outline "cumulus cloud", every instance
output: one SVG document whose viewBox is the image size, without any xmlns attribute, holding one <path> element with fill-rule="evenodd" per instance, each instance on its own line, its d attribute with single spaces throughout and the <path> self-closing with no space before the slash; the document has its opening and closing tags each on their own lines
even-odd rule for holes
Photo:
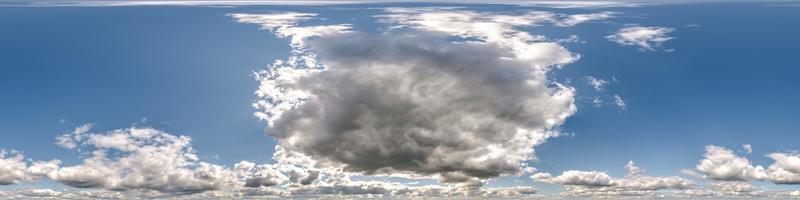
<svg viewBox="0 0 800 200">
<path fill-rule="evenodd" d="M 674 30 L 673 28 L 661 27 L 655 27 L 653 26 L 649 27 L 635 26 L 633 27 L 626 27 L 619 30 L 614 34 L 606 37 L 609 41 L 615 42 L 622 45 L 628 45 L 639 46 L 641 51 L 654 51 L 659 47 L 665 42 L 674 38 L 666 35 Z"/>
<path fill-rule="evenodd" d="M 749 144 L 743 144 L 742 147 L 745 151 L 745 152 L 749 154 L 752 153 L 753 149 L 752 151 L 752 146 Z"/>
<path fill-rule="evenodd" d="M 753 166 L 751 162 L 746 158 L 737 156 L 733 151 L 725 148 L 712 145 L 707 145 L 705 149 L 704 159 L 694 168 L 703 175 L 703 178 L 722 181 L 739 181 L 758 180 L 766 178 L 767 176 L 765 169 L 761 166 Z"/>
<path fill-rule="evenodd" d="M 723 181 L 747 181 L 758 180 L 769 181 L 778 184 L 800 184 L 800 155 L 792 153 L 772 153 L 765 155 L 775 161 L 766 169 L 760 165 L 753 165 L 747 158 L 738 156 L 732 150 L 722 147 L 711 145 L 707 145 L 704 157 L 691 173 L 699 173 L 703 178 L 712 180 Z"/>
<path fill-rule="evenodd" d="M 570 170 L 564 172 L 558 176 L 553 176 L 548 173 L 537 173 L 531 176 L 533 180 L 549 183 L 563 185 L 567 191 L 561 195 L 571 196 L 643 196 L 656 194 L 656 191 L 667 190 L 686 190 L 694 187 L 694 183 L 686 179 L 678 177 L 654 177 L 643 175 L 644 170 L 636 165 L 632 160 L 625 167 L 628 171 L 628 175 L 623 178 L 614 178 L 603 172 Z"/>
<path fill-rule="evenodd" d="M 24 180 L 26 176 L 26 172 L 27 164 L 25 163 L 23 155 L 19 154 L 14 151 L 8 151 L 0 148 L 0 185 L 5 185 L 14 184 Z"/>
<path fill-rule="evenodd" d="M 768 157 L 773 159 L 774 163 L 768 167 L 769 179 L 771 181 L 778 184 L 800 184 L 800 155 L 796 154 L 780 153 L 772 153 L 767 155 Z"/>
<path fill-rule="evenodd" d="M 55 181 L 77 188 L 101 188 L 115 190 L 152 190 L 164 193 L 192 193 L 218 189 L 233 181 L 233 175 L 221 166 L 198 161 L 190 142 L 190 137 L 172 135 L 165 132 L 150 128 L 129 128 L 97 133 L 78 127 L 82 130 L 60 136 L 58 142 L 68 149 L 77 146 L 84 152 L 90 152 L 90 156 L 80 164 L 73 166 L 64 166 L 58 167 L 58 161 L 42 162 L 35 162 L 30 169 L 31 174 L 43 175 Z"/>
<path fill-rule="evenodd" d="M 574 89 L 548 79 L 547 72 L 579 58 L 555 42 L 549 42 L 543 37 L 516 30 L 520 26 L 532 26 L 549 19 L 537 14 L 512 15 L 451 10 L 390 9 L 381 18 L 394 28 L 379 34 L 364 33 L 341 29 L 303 34 L 318 27 L 301 27 L 282 22 L 278 25 L 251 20 L 258 15 L 230 15 L 242 22 L 259 24 L 277 33 L 278 37 L 291 37 L 294 50 L 289 59 L 277 61 L 264 70 L 257 73 L 257 79 L 261 82 L 255 107 L 261 110 L 256 115 L 265 119 L 269 125 L 269 132 L 286 151 L 308 157 L 318 166 L 365 174 L 385 174 L 415 177 L 437 177 L 444 182 L 467 182 L 480 183 L 482 179 L 518 173 L 526 167 L 526 161 L 535 159 L 533 147 L 559 134 L 555 129 L 575 112 Z M 451 41 L 449 37 L 461 37 L 468 41 Z"/>
<path fill-rule="evenodd" d="M 543 180 L 549 183 L 565 185 L 573 185 L 596 186 L 608 186 L 612 185 L 612 181 L 610 176 L 603 172 L 593 171 L 586 171 L 570 170 L 562 173 L 561 175 L 549 178 Z M 546 174 L 541 177 L 548 177 Z"/>
</svg>

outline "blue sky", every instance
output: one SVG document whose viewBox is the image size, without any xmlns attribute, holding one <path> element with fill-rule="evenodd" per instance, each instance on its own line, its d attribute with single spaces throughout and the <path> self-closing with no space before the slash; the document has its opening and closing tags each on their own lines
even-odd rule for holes
<svg viewBox="0 0 800 200">
<path fill-rule="evenodd" d="M 788 2 L 694 2 L 677 4 L 565 8 L 513 5 L 416 3 L 376 3 L 321 5 L 240 5 L 234 6 L 180 5 L 132 6 L 30 6 L 24 3 L 8 3 L 0 7 L 0 109 L 0 149 L 17 151 L 26 158 L 24 166 L 33 166 L 35 161 L 60 160 L 61 167 L 79 165 L 91 155 L 86 152 L 102 148 L 95 144 L 90 150 L 72 151 L 57 144 L 57 137 L 85 124 L 94 124 L 92 131 L 99 135 L 108 135 L 107 131 L 135 127 L 149 127 L 173 135 L 188 135 L 200 161 L 229 168 L 242 161 L 263 164 L 274 164 L 275 145 L 287 139 L 274 136 L 266 121 L 253 115 L 264 110 L 252 107 L 260 84 L 254 72 L 270 68 L 274 60 L 291 56 L 290 38 L 274 35 L 279 27 L 243 22 L 231 13 L 268 14 L 291 12 L 317 14 L 283 27 L 306 27 L 322 25 L 349 24 L 354 31 L 391 38 L 398 34 L 381 35 L 388 27 L 375 16 L 387 14 L 384 8 L 433 8 L 433 13 L 452 9 L 477 13 L 509 13 L 513 16 L 532 11 L 545 11 L 563 16 L 609 12 L 612 16 L 564 26 L 548 22 L 530 26 L 512 27 L 517 31 L 542 36 L 581 57 L 558 68 L 546 71 L 548 80 L 574 88 L 573 100 L 577 110 L 558 125 L 548 128 L 563 133 L 534 146 L 536 160 L 523 160 L 536 171 L 485 179 L 483 188 L 501 188 L 511 186 L 534 187 L 539 195 L 571 194 L 563 185 L 582 187 L 579 183 L 562 182 L 558 175 L 570 170 L 591 171 L 614 177 L 611 185 L 620 185 L 630 172 L 624 167 L 631 160 L 655 178 L 677 176 L 693 183 L 691 190 L 714 190 L 716 195 L 749 195 L 771 198 L 800 190 L 800 181 L 777 184 L 782 176 L 771 171 L 775 159 L 763 155 L 779 153 L 797 157 L 800 137 L 796 132 L 796 113 L 800 112 L 796 58 L 800 28 L 794 25 L 800 16 L 799 7 Z M 706 145 L 723 147 L 748 160 L 750 165 L 767 169 L 764 176 L 720 177 L 714 169 L 701 170 L 698 160 L 714 160 Z M 624 45 L 608 38 L 629 27 L 666 28 L 663 42 L 646 41 L 655 46 Z M 103 191 L 109 187 L 77 188 L 62 185 L 49 175 L 35 180 L 17 180 L 0 186 L 0 190 L 23 193 L 26 188 L 54 188 L 66 195 L 67 190 Z M 379 177 L 385 179 L 449 186 L 430 177 L 421 180 Z M 751 189 L 731 191 L 712 186 L 716 183 L 742 186 Z M 587 75 L 606 82 L 599 91 L 588 84 Z M 530 175 L 551 173 L 551 178 L 531 179 Z M 148 190 L 134 187 L 122 190 L 128 194 Z M 401 174 L 421 174 L 419 169 L 408 169 Z M 800 166 L 789 158 L 787 170 Z M 575 35 L 578 41 L 555 41 Z M 614 101 L 616 95 L 625 103 L 624 109 Z M 373 179 L 368 175 L 354 175 L 354 179 Z M 753 146 L 750 154 L 743 147 L 744 143 Z M 334 55 L 339 52 L 320 52 L 321 56 Z M 158 190 L 166 195 L 176 191 Z M 722 165 L 736 162 L 724 159 Z M 318 157 L 325 154 L 310 150 Z M 678 191 L 687 189 L 667 186 Z"/>
</svg>

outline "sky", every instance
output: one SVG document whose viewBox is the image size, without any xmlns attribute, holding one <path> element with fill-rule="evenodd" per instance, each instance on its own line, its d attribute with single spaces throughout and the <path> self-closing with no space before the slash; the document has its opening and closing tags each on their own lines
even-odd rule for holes
<svg viewBox="0 0 800 200">
<path fill-rule="evenodd" d="M 792 1 L 678 2 L 590 1 L 418 2 L 268 1 L 47 1 L 0 1 L 0 169 L 0 199 L 263 198 L 285 197 L 302 198 L 334 197 L 357 198 L 556 198 L 777 199 L 800 198 L 800 135 L 795 131 L 800 99 L 797 63 L 800 4 Z"/>
</svg>

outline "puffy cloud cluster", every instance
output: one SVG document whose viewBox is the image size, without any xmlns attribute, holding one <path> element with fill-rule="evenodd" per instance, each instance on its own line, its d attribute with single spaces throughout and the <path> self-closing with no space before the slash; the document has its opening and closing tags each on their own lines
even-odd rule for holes
<svg viewBox="0 0 800 200">
<path fill-rule="evenodd" d="M 641 51 L 654 51 L 659 47 L 665 42 L 674 38 L 666 35 L 674 30 L 673 28 L 661 27 L 648 27 L 634 26 L 632 27 L 626 27 L 619 30 L 614 34 L 606 37 L 610 41 L 618 43 L 622 45 L 630 45 L 639 46 Z"/>
<path fill-rule="evenodd" d="M 629 174 L 623 178 L 615 178 L 610 176 L 604 172 L 592 171 L 583 171 L 571 170 L 563 172 L 561 175 L 553 176 L 548 173 L 537 173 L 531 176 L 533 180 L 555 184 L 564 185 L 567 191 L 561 195 L 570 196 L 639 196 L 654 195 L 657 191 L 664 190 L 685 190 L 695 187 L 694 183 L 686 179 L 678 177 L 657 177 L 647 176 L 643 174 L 644 170 L 631 161 L 625 166 Z"/>
<path fill-rule="evenodd" d="M 4 149 L 0 149 L 0 185 L 5 185 L 14 184 L 24 180 L 26 176 L 26 171 L 27 165 L 24 161 L 24 157 L 20 154 L 13 151 L 10 152 Z"/>
<path fill-rule="evenodd" d="M 800 155 L 791 153 L 772 153 L 765 155 L 774 161 L 769 167 L 765 168 L 760 165 L 753 165 L 747 158 L 738 156 L 734 151 L 726 148 L 712 145 L 708 145 L 705 149 L 704 159 L 700 160 L 699 164 L 691 171 L 687 172 L 691 174 L 696 173 L 706 179 L 718 181 L 729 182 L 724 184 L 742 186 L 742 184 L 736 183 L 757 180 L 768 181 L 777 184 L 800 184 Z"/>
<path fill-rule="evenodd" d="M 765 169 L 760 166 L 753 166 L 751 162 L 746 158 L 737 156 L 733 151 L 725 148 L 711 145 L 705 147 L 704 159 L 694 168 L 699 172 L 703 174 L 703 178 L 714 180 L 727 181 L 738 181 L 757 180 L 766 178 L 767 176 Z"/>
<path fill-rule="evenodd" d="M 164 193 L 193 193 L 219 189 L 234 182 L 234 175 L 222 166 L 199 161 L 192 148 L 189 137 L 172 135 L 165 132 L 149 128 L 129 128 L 97 133 L 88 132 L 91 126 L 82 126 L 71 133 L 63 135 L 58 138 L 58 144 L 68 148 L 80 147 L 81 152 L 90 152 L 89 156 L 80 165 L 58 167 L 59 161 L 35 162 L 30 169 L 32 174 L 44 176 L 69 186 L 80 188 L 102 188 L 114 190 L 152 190 Z"/>
<path fill-rule="evenodd" d="M 586 171 L 570 170 L 568 171 L 564 171 L 561 175 L 553 177 L 552 175 L 546 173 L 536 174 L 532 176 L 532 178 L 546 182 L 555 184 L 566 185 L 572 185 L 595 186 L 609 186 L 613 185 L 611 177 L 607 174 L 603 172 L 593 171 Z"/>
<path fill-rule="evenodd" d="M 772 153 L 767 155 L 769 157 L 773 159 L 774 163 L 767 168 L 767 171 L 769 175 L 769 180 L 775 183 L 780 184 L 800 184 L 800 154 L 776 153 Z"/>
<path fill-rule="evenodd" d="M 289 59 L 277 61 L 256 75 L 261 84 L 257 93 L 259 98 L 254 105 L 261 111 L 255 114 L 269 123 L 269 132 L 286 151 L 311 158 L 317 167 L 366 174 L 385 174 L 415 177 L 438 177 L 444 182 L 478 182 L 482 179 L 520 173 L 529 160 L 535 159 L 533 147 L 559 134 L 555 129 L 575 112 L 574 89 L 548 79 L 547 75 L 552 69 L 575 61 L 579 57 L 558 44 L 516 29 L 520 26 L 531 26 L 550 18 L 537 14 L 513 15 L 451 10 L 407 9 L 390 9 L 381 17 L 394 28 L 380 34 L 353 32 L 348 25 L 328 25 L 343 28 L 320 31 L 320 26 L 301 27 L 295 25 L 309 15 L 237 14 L 230 15 L 242 23 L 254 23 L 273 31 L 280 37 L 291 37 L 294 50 Z M 295 22 L 268 20 L 276 18 L 283 20 L 292 15 Z M 453 41 L 452 36 L 464 39 Z"/>
</svg>

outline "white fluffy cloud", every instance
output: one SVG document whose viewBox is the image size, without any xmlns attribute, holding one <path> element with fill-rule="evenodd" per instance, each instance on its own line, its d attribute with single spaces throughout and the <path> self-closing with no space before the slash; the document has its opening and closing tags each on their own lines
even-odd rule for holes
<svg viewBox="0 0 800 200">
<path fill-rule="evenodd" d="M 116 190 L 152 190 L 164 193 L 193 193 L 219 189 L 234 181 L 232 173 L 220 166 L 198 161 L 190 142 L 191 138 L 184 136 L 175 136 L 152 128 L 129 128 L 97 133 L 93 133 L 86 128 L 58 137 L 59 144 L 67 148 L 80 147 L 83 152 L 92 152 L 80 165 L 57 167 L 58 161 L 34 163 L 30 169 L 32 174 L 39 174 L 66 185 L 79 188 L 102 188 Z"/>
<path fill-rule="evenodd" d="M 725 148 L 711 145 L 705 147 L 706 152 L 704 155 L 704 159 L 694 168 L 699 172 L 707 179 L 725 181 L 739 181 L 758 180 L 766 178 L 767 176 L 765 169 L 760 166 L 753 166 L 751 162 L 746 158 L 737 156 L 733 151 Z"/>
<path fill-rule="evenodd" d="M 26 176 L 26 170 L 27 166 L 22 155 L 15 152 L 10 152 L 0 148 L 0 185 L 5 185 L 14 184 L 24 180 Z"/>
<path fill-rule="evenodd" d="M 564 172 L 558 176 L 548 178 L 548 175 L 544 175 L 541 177 L 547 178 L 542 180 L 549 183 L 565 185 L 571 185 L 594 186 L 612 186 L 612 178 L 604 172 L 592 171 L 586 171 L 570 170 Z"/>
<path fill-rule="evenodd" d="M 686 190 L 694 187 L 694 183 L 686 179 L 678 177 L 654 177 L 643 175 L 644 170 L 636 165 L 631 160 L 625 167 L 628 171 L 628 175 L 623 178 L 614 178 L 603 172 L 593 171 L 583 171 L 571 170 L 563 172 L 561 175 L 555 177 L 547 173 L 538 173 L 531 176 L 533 180 L 555 184 L 564 185 L 568 191 L 561 195 L 572 196 L 641 196 L 652 195 L 661 190 Z"/>
<path fill-rule="evenodd" d="M 673 28 L 661 27 L 649 27 L 635 26 L 633 27 L 626 27 L 621 29 L 614 34 L 605 37 L 611 41 L 618 43 L 622 45 L 632 45 L 639 46 L 642 51 L 648 50 L 651 51 L 655 50 L 659 47 L 665 42 L 674 38 L 666 35 L 674 30 Z"/>
<path fill-rule="evenodd" d="M 710 145 L 706 147 L 704 157 L 695 168 L 695 172 L 701 174 L 703 178 L 720 181 L 743 181 L 760 180 L 769 181 L 778 184 L 800 184 L 800 155 L 791 153 L 771 153 L 766 156 L 775 161 L 766 169 L 760 165 L 753 165 L 747 158 L 736 155 L 734 151 L 721 147 Z"/>
<path fill-rule="evenodd" d="M 776 153 L 772 153 L 767 155 L 769 157 L 773 159 L 774 163 L 768 167 L 769 179 L 771 181 L 778 184 L 800 184 L 800 154 Z"/>
<path fill-rule="evenodd" d="M 532 26 L 549 18 L 538 13 L 512 15 L 466 11 L 417 9 L 389 9 L 382 18 L 394 28 L 381 34 L 362 33 L 344 29 L 316 32 L 319 26 L 305 27 L 294 26 L 297 22 L 263 22 L 255 19 L 287 18 L 244 14 L 230 15 L 241 22 L 259 24 L 283 37 L 291 37 L 294 50 L 289 59 L 278 61 L 256 75 L 261 84 L 257 93 L 260 98 L 254 105 L 262 111 L 256 114 L 268 121 L 270 134 L 278 139 L 281 148 L 312 158 L 316 165 L 364 174 L 386 174 L 419 177 L 438 177 L 444 182 L 474 182 L 486 178 L 519 173 L 526 165 L 526 161 L 534 159 L 533 147 L 558 134 L 554 129 L 575 112 L 573 89 L 550 80 L 546 74 L 553 69 L 575 61 L 579 57 L 558 44 L 516 29 L 520 26 Z M 452 36 L 464 38 L 469 42 L 450 41 Z M 349 27 L 349 25 L 328 25 L 338 27 Z"/>
</svg>

